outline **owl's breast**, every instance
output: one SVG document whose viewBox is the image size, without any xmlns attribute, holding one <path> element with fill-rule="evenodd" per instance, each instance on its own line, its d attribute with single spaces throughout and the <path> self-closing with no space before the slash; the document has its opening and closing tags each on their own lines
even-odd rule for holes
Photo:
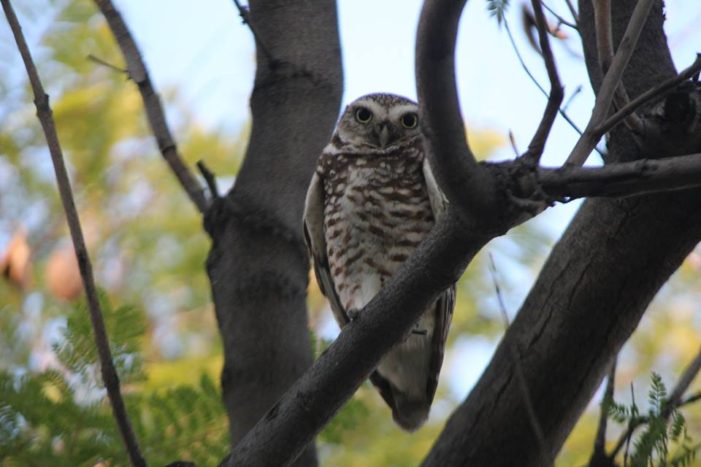
<svg viewBox="0 0 701 467">
<path fill-rule="evenodd" d="M 390 165 L 370 167 L 362 164 L 350 166 L 325 179 L 324 225 L 330 268 L 342 304 L 347 308 L 361 308 L 372 298 L 426 236 L 434 224 L 434 220 L 422 172 L 417 170 L 398 174 Z"/>
</svg>

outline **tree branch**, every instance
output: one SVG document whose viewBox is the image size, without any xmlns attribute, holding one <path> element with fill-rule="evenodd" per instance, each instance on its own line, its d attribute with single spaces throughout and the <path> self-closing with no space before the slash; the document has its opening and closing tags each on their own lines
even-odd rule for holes
<svg viewBox="0 0 701 467">
<path fill-rule="evenodd" d="M 467 264 L 489 239 L 466 230 L 452 208 L 439 222 L 428 237 L 393 277 L 360 313 L 358 318 L 342 328 L 340 335 L 312 366 L 282 397 L 235 447 L 229 461 L 229 466 L 251 466 L 288 465 L 313 438 L 374 369 L 382 356 L 397 342 L 410 331 L 412 325 L 436 297 L 459 278 Z"/>
<path fill-rule="evenodd" d="M 114 365 L 93 275 L 92 266 L 85 243 L 67 172 L 49 103 L 49 97 L 45 92 L 16 16 L 9 0 L 1 0 L 2 6 L 13 33 L 19 51 L 24 62 L 34 95 L 37 114 L 47 141 L 54 168 L 61 199 L 66 216 L 85 291 L 96 345 L 100 362 L 101 375 L 111 404 L 113 413 L 132 465 L 138 467 L 145 467 L 146 463 L 141 453 L 129 420 L 121 393 L 119 378 Z"/>
<path fill-rule="evenodd" d="M 609 415 L 609 404 L 613 401 L 615 385 L 615 379 L 617 364 L 617 358 L 614 358 L 608 376 L 603 398 L 602 399 L 598 426 L 594 444 L 593 452 L 589 463 L 589 467 L 602 467 L 611 465 L 610 461 L 606 453 L 606 439 L 607 423 Z"/>
<path fill-rule="evenodd" d="M 596 132 L 596 129 L 608 116 L 613 98 L 622 78 L 625 69 L 632 55 L 651 8 L 655 0 L 640 0 L 636 5 L 624 35 L 619 44 L 610 66 L 605 75 L 596 97 L 595 104 L 589 123 L 567 159 L 567 164 L 582 165 L 603 135 Z"/>
<path fill-rule="evenodd" d="M 535 165 L 538 165 L 544 149 L 545 144 L 549 135 L 563 99 L 564 93 L 558 74 L 555 62 L 550 45 L 546 21 L 540 0 L 532 0 L 541 49 L 551 87 L 548 97 L 548 101 L 539 125 L 524 156 L 527 160 Z"/>
<path fill-rule="evenodd" d="M 701 70 L 701 54 L 697 54 L 695 61 L 690 66 L 674 77 L 647 91 L 631 101 L 625 106 L 612 115 L 598 127 L 593 131 L 597 134 L 605 134 L 609 132 L 627 116 L 651 101 L 671 90 L 683 82 L 689 79 Z"/>
<path fill-rule="evenodd" d="M 566 166 L 559 168 L 538 168 L 538 182 L 542 191 L 552 198 L 562 201 L 585 197 L 624 197 L 643 194 L 692 188 L 701 185 L 701 153 L 660 159 L 642 159 L 630 162 L 610 164 L 602 167 L 588 167 Z"/>
<path fill-rule="evenodd" d="M 148 121 L 161 153 L 183 188 L 200 213 L 204 213 L 209 204 L 205 197 L 203 188 L 182 159 L 167 123 L 164 111 L 157 93 L 151 81 L 137 45 L 124 21 L 120 13 L 114 6 L 111 0 L 93 0 L 104 16 L 120 48 L 127 64 L 127 69 L 129 76 L 137 85 L 144 104 Z"/>
</svg>

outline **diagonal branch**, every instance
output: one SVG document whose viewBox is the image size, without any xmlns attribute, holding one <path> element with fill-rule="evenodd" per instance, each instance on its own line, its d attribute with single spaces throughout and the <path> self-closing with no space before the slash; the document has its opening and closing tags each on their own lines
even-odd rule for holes
<svg viewBox="0 0 701 467">
<path fill-rule="evenodd" d="M 678 85 L 691 78 L 701 70 L 701 54 L 697 54 L 695 61 L 676 76 L 641 94 L 611 116 L 598 127 L 594 130 L 595 133 L 603 135 L 610 131 L 625 118 L 646 104 L 669 91 L 673 89 Z"/>
<path fill-rule="evenodd" d="M 594 131 L 608 116 L 616 90 L 621 82 L 624 71 L 632 55 L 651 8 L 655 0 L 640 0 L 636 5 L 623 37 L 619 44 L 610 66 L 603 79 L 602 84 L 597 95 L 591 117 L 584 132 L 567 158 L 567 164 L 582 165 L 603 135 Z"/>
<path fill-rule="evenodd" d="M 117 424 L 132 465 L 138 467 L 146 466 L 131 426 L 121 393 L 119 378 L 113 362 L 106 330 L 94 280 L 92 266 L 85 243 L 67 172 L 49 103 L 49 97 L 45 92 L 16 16 L 9 0 L 1 0 L 3 9 L 13 32 L 18 48 L 24 62 L 34 95 L 38 118 L 42 126 L 48 145 L 54 168 L 60 194 L 86 294 L 93 331 L 100 362 L 101 373 Z"/>
<path fill-rule="evenodd" d="M 137 85 L 144 104 L 148 121 L 162 155 L 177 178 L 191 200 L 200 212 L 204 213 L 208 206 L 203 189 L 198 181 L 184 162 L 178 151 L 166 120 L 164 111 L 157 93 L 151 81 L 137 45 L 124 21 L 120 13 L 114 6 L 111 0 L 95 0 L 95 3 L 105 17 L 110 28 L 121 50 L 127 64 L 127 69 L 129 76 Z"/>
<path fill-rule="evenodd" d="M 558 74 L 555 62 L 550 45 L 546 21 L 542 8 L 542 2 L 539 0 L 532 0 L 541 49 L 551 87 L 548 97 L 548 101 L 540 123 L 533 137 L 526 153 L 524 157 L 537 166 L 543 153 L 545 144 L 549 135 L 563 99 L 564 93 Z"/>
<path fill-rule="evenodd" d="M 615 378 L 617 366 L 617 357 L 614 357 L 609 372 L 603 398 L 602 398 L 599 421 L 595 439 L 593 452 L 589 463 L 589 467 L 593 467 L 604 466 L 610 464 L 609 459 L 606 453 L 606 437 L 607 425 L 609 413 L 608 409 L 609 405 L 613 401 L 615 385 Z"/>
</svg>

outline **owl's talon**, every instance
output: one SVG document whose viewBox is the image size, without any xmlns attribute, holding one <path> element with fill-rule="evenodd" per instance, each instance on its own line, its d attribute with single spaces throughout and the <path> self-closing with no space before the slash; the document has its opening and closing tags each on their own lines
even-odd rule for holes
<svg viewBox="0 0 701 467">
<path fill-rule="evenodd" d="M 347 315 L 348 317 L 350 322 L 354 322 L 359 316 L 359 310 L 355 308 L 351 308 L 347 311 Z"/>
</svg>

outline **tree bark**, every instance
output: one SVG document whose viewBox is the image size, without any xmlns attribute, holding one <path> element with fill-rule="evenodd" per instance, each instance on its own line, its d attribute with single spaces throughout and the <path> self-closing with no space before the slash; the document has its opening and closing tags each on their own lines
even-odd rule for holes
<svg viewBox="0 0 701 467">
<path fill-rule="evenodd" d="M 254 0 L 250 4 L 249 21 L 257 36 L 257 72 L 251 97 L 252 131 L 244 162 L 234 186 L 225 198 L 215 200 L 204 221 L 213 242 L 207 264 L 218 322 L 224 346 L 224 366 L 221 377 L 224 401 L 229 419 L 232 446 L 236 444 L 313 361 L 307 325 L 306 292 L 308 280 L 308 260 L 302 236 L 301 220 L 305 193 L 318 156 L 331 135 L 338 113 L 342 91 L 342 75 L 336 6 L 333 0 L 311 1 Z M 297 465 L 317 465 L 313 442 L 299 459 Z"/>
<path fill-rule="evenodd" d="M 624 199 L 596 199 L 585 203 L 553 250 L 540 275 L 477 385 L 451 418 L 423 464 L 427 466 L 480 465 L 550 465 L 604 376 L 611 360 L 634 331 L 650 301 L 701 238 L 701 191 L 696 189 L 677 193 Z M 633 97 L 675 74 L 662 28 L 663 21 L 662 6 L 659 2 L 654 6 L 624 78 L 625 88 Z M 601 79 L 598 65 L 590 0 L 581 0 L 580 5 L 580 24 L 587 64 L 594 88 L 598 89 Z M 619 128 L 611 136 L 608 159 L 612 161 L 630 160 L 647 156 L 651 148 L 637 147 L 628 131 Z M 612 1 L 614 44 L 619 40 L 636 0 Z M 543 433 L 542 441 L 535 435 L 534 425 Z M 527 398 L 535 414 L 529 415 Z M 519 379 L 517 369 L 523 372 L 524 380 Z"/>
</svg>

